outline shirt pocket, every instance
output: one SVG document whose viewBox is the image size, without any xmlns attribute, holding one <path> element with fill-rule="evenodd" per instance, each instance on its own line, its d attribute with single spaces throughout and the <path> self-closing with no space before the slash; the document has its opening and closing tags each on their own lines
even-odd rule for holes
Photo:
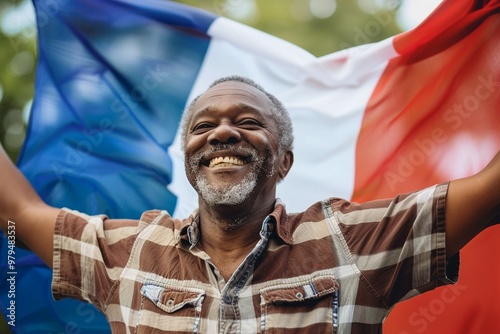
<svg viewBox="0 0 500 334">
<path fill-rule="evenodd" d="M 336 333 L 338 325 L 338 293 L 339 285 L 336 279 L 332 276 L 322 276 L 310 278 L 306 280 L 302 279 L 295 282 L 288 280 L 284 283 L 271 286 L 261 290 L 260 294 L 261 300 L 261 329 L 263 333 L 280 333 L 296 329 L 298 332 L 323 333 Z"/>
<path fill-rule="evenodd" d="M 205 296 L 205 291 L 201 289 L 180 287 L 167 285 L 159 285 L 151 283 L 144 283 L 140 291 L 142 297 L 139 315 L 139 320 L 137 328 L 138 333 L 155 331 L 168 331 L 198 333 L 201 319 L 201 314 L 202 306 Z"/>
</svg>

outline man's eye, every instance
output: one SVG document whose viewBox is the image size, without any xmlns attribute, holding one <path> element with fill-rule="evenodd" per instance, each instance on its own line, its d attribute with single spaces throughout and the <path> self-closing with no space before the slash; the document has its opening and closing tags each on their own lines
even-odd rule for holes
<svg viewBox="0 0 500 334">
<path fill-rule="evenodd" d="M 253 119 L 245 119 L 239 122 L 239 124 L 240 126 L 252 128 L 262 127 L 262 125 L 257 120 Z"/>
<path fill-rule="evenodd" d="M 212 128 L 213 126 L 212 124 L 208 123 L 200 123 L 193 127 L 193 132 L 197 131 L 201 131 Z"/>
</svg>

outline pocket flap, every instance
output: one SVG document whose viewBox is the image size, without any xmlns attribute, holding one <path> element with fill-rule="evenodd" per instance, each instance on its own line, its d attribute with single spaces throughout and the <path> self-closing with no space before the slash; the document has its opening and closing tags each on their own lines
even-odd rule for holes
<svg viewBox="0 0 500 334">
<path fill-rule="evenodd" d="M 320 298 L 338 291 L 339 284 L 333 276 L 325 276 L 314 278 L 308 282 L 304 282 L 292 284 L 283 284 L 279 286 L 275 286 L 264 289 L 261 291 L 262 303 L 267 304 L 271 303 L 276 304 L 301 302 Z"/>
<path fill-rule="evenodd" d="M 186 306 L 194 307 L 202 303 L 205 295 L 204 291 L 200 289 L 182 289 L 170 287 L 164 287 L 151 284 L 144 284 L 141 289 L 141 294 L 153 302 L 158 307 L 168 313 L 172 313 Z"/>
</svg>

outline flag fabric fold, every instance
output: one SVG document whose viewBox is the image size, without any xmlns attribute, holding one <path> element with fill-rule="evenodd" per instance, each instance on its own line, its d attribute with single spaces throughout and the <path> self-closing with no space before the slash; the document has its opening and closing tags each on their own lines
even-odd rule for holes
<svg viewBox="0 0 500 334">
<path fill-rule="evenodd" d="M 362 201 L 389 196 L 472 174 L 480 170 L 500 148 L 500 58 L 500 1 L 445 0 L 422 24 L 413 30 L 377 43 L 355 47 L 318 58 L 292 44 L 223 17 L 168 1 L 148 0 L 76 0 L 60 2 L 55 8 L 50 1 L 34 0 L 38 29 L 38 61 L 34 100 L 27 135 L 18 165 L 45 201 L 54 206 L 71 208 L 91 214 L 105 214 L 114 218 L 138 218 L 142 211 L 154 208 L 165 209 L 178 217 L 185 217 L 196 207 L 197 199 L 185 177 L 179 134 L 179 126 L 185 106 L 214 80 L 222 76 L 236 74 L 252 78 L 284 102 L 292 117 L 295 133 L 295 164 L 286 180 L 279 185 L 278 192 L 290 212 L 298 211 L 319 200 L 333 196 Z M 500 310 L 500 304 L 494 297 L 500 292 L 498 260 L 500 230 L 495 227 L 469 244 L 462 253 L 461 279 L 457 285 L 442 288 L 402 303 L 395 308 L 383 326 L 386 333 L 466 333 L 500 332 L 500 322 L 494 318 Z M 82 333 L 109 333 L 104 316 L 91 305 L 73 300 L 52 301 L 50 290 L 51 270 L 29 251 L 18 249 L 16 261 L 15 333 L 51 333 L 77 330 Z M 7 321 L 11 315 L 7 263 L 7 241 L 3 236 L 0 263 L 0 306 Z"/>
</svg>

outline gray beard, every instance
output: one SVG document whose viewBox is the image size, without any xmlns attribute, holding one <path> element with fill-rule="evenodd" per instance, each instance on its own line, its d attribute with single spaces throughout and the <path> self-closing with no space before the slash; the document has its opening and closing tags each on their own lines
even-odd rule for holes
<svg viewBox="0 0 500 334">
<path fill-rule="evenodd" d="M 233 206 L 241 204 L 247 199 L 254 190 L 257 183 L 257 172 L 253 172 L 249 174 L 239 183 L 231 185 L 223 184 L 225 185 L 214 185 L 208 182 L 207 178 L 203 175 L 199 175 L 196 179 L 196 186 L 200 195 L 210 206 L 223 205 Z"/>
</svg>

